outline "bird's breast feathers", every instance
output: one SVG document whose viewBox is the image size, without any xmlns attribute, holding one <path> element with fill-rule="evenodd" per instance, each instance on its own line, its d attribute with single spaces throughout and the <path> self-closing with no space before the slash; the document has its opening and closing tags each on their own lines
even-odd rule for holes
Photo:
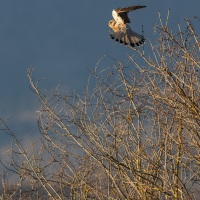
<svg viewBox="0 0 200 200">
<path fill-rule="evenodd" d="M 113 30 L 114 32 L 123 31 L 121 32 L 126 32 L 127 29 L 129 29 L 131 28 L 127 25 L 123 23 L 116 23 L 115 20 L 111 26 L 110 26 Z"/>
</svg>

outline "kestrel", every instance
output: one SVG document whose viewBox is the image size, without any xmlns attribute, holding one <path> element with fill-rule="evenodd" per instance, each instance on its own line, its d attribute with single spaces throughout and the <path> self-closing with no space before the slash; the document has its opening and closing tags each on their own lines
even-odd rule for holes
<svg viewBox="0 0 200 200">
<path fill-rule="evenodd" d="M 126 24 L 131 22 L 130 21 L 130 20 L 127 13 L 134 10 L 139 9 L 146 7 L 147 6 L 131 6 L 129 7 L 123 8 L 119 8 L 115 10 L 112 11 L 112 15 L 114 19 L 109 21 L 109 24 L 108 22 L 109 27 L 113 29 L 114 33 L 110 35 L 111 39 L 115 39 L 115 41 L 119 42 L 122 44 L 129 45 L 132 47 L 138 46 L 142 45 L 145 41 L 144 37 L 141 35 L 131 30 L 131 28 Z"/>
</svg>

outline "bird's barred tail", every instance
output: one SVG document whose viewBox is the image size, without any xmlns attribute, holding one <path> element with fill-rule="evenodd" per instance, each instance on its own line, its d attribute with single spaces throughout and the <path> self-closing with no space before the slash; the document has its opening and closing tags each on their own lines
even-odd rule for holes
<svg viewBox="0 0 200 200">
<path fill-rule="evenodd" d="M 140 46 L 144 44 L 145 42 L 145 40 L 143 36 L 135 32 L 130 29 L 125 29 L 127 30 L 121 30 L 110 35 L 111 39 L 115 40 L 115 41 L 125 45 L 130 45 L 132 47 Z"/>
</svg>

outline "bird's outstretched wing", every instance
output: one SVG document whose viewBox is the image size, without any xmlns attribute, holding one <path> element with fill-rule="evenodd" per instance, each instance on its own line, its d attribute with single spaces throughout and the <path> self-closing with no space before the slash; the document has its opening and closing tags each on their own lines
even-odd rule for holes
<svg viewBox="0 0 200 200">
<path fill-rule="evenodd" d="M 120 17 L 124 24 L 125 23 L 130 23 L 130 18 L 129 20 L 128 15 L 127 13 L 131 11 L 147 7 L 145 6 L 129 6 L 131 7 L 119 8 L 113 11 L 116 11 L 114 12 L 113 13 L 113 17 L 115 20 L 118 16 L 118 18 Z"/>
<path fill-rule="evenodd" d="M 118 13 L 121 13 L 126 12 L 127 13 L 134 10 L 139 9 L 146 7 L 147 6 L 128 6 L 130 7 L 120 8 L 116 9 L 117 14 Z"/>
</svg>

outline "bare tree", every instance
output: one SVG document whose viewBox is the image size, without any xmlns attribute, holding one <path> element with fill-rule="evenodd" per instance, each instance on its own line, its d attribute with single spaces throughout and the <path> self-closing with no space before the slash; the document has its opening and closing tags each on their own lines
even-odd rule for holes
<svg viewBox="0 0 200 200">
<path fill-rule="evenodd" d="M 133 200 L 146 199 L 150 200 L 163 199 L 199 199 L 200 193 L 200 159 L 199 155 L 200 147 L 200 94 L 199 75 L 198 71 L 200 67 L 200 44 L 193 26 L 189 20 L 184 19 L 187 26 L 184 32 L 178 24 L 179 30 L 177 34 L 170 29 L 167 18 L 165 25 L 161 19 L 160 24 L 156 26 L 157 40 L 154 45 L 150 40 L 151 51 L 138 50 L 134 49 L 134 55 L 129 57 L 129 62 L 125 65 L 108 57 L 104 58 L 112 60 L 115 66 L 99 70 L 99 64 L 90 76 L 88 86 L 84 94 L 62 95 L 58 88 L 49 93 L 45 93 L 40 90 L 39 83 L 33 80 L 33 69 L 28 69 L 28 75 L 32 89 L 39 97 L 41 108 L 37 113 L 38 119 L 38 126 L 41 136 L 41 149 L 24 149 L 20 142 L 2 120 L 3 129 L 15 139 L 15 143 L 12 148 L 11 161 L 7 163 L 1 161 L 4 166 L 18 174 L 19 178 L 19 184 L 12 187 L 5 186 L 5 175 L 2 176 L 2 197 L 9 199 L 8 194 L 18 195 L 22 200 L 26 194 L 31 199 L 37 198 L 62 199 L 126 199 Z M 28 193 L 23 192 L 26 189 Z"/>
</svg>

